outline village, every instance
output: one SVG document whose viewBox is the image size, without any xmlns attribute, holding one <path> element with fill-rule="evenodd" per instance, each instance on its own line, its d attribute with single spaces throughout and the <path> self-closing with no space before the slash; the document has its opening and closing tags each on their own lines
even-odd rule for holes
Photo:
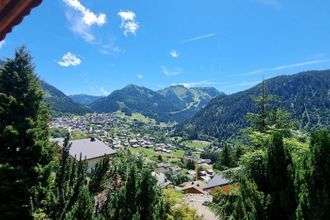
<svg viewBox="0 0 330 220">
<path fill-rule="evenodd" d="M 93 169 L 96 163 L 106 156 L 115 157 L 118 150 L 124 149 L 128 149 L 133 153 L 141 156 L 155 167 L 153 174 L 156 179 L 160 187 L 177 194 L 181 200 L 197 210 L 200 215 L 208 216 L 208 219 L 215 219 L 214 213 L 202 204 L 213 201 L 210 192 L 220 188 L 226 191 L 232 182 L 226 178 L 221 174 L 213 169 L 211 158 L 199 158 L 205 147 L 209 147 L 212 143 L 200 141 L 193 141 L 183 140 L 178 137 L 173 137 L 169 135 L 173 124 L 167 123 L 159 123 L 140 114 L 135 114 L 128 116 L 120 112 L 114 113 L 100 114 L 96 113 L 79 116 L 64 116 L 54 118 L 50 126 L 51 130 L 65 130 L 69 131 L 72 137 L 70 151 L 70 155 L 77 159 L 80 155 L 87 160 L 89 169 Z M 61 146 L 64 138 L 55 133 L 52 140 Z"/>
</svg>

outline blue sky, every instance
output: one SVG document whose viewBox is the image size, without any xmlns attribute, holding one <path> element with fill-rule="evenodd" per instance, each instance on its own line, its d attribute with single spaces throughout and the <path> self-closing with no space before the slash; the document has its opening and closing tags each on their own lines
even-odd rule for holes
<svg viewBox="0 0 330 220">
<path fill-rule="evenodd" d="M 32 55 L 39 77 L 60 89 L 67 94 L 82 94 L 105 95 L 130 83 L 147 87 L 156 90 L 175 84 L 183 84 L 187 86 L 212 86 L 227 93 L 237 92 L 253 86 L 263 79 L 283 74 L 291 74 L 306 70 L 325 69 L 330 68 L 329 44 L 330 34 L 330 1 L 318 0 L 313 1 L 307 0 L 294 1 L 280 0 L 161 0 L 44 0 L 42 4 L 36 9 L 0 43 L 0 58 L 12 57 L 16 47 L 25 44 Z"/>
</svg>

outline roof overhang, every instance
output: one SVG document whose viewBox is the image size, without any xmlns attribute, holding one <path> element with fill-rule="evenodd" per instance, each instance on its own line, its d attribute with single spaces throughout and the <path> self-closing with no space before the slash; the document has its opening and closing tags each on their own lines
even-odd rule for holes
<svg viewBox="0 0 330 220">
<path fill-rule="evenodd" d="M 24 17 L 30 14 L 31 10 L 41 4 L 42 0 L 1 0 L 0 3 L 0 41 L 1 41 L 5 38 L 6 34 L 10 33 L 12 31 L 13 27 L 21 23 Z"/>
</svg>

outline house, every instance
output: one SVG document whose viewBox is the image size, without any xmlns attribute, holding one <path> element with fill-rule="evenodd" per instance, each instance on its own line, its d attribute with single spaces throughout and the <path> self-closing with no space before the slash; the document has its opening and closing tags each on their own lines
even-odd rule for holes
<svg viewBox="0 0 330 220">
<path fill-rule="evenodd" d="M 212 160 L 211 162 L 211 159 L 199 159 L 198 162 L 198 164 L 205 164 L 203 163 L 207 164 L 211 164 Z"/>
<path fill-rule="evenodd" d="M 168 171 L 171 166 L 169 164 L 165 163 L 160 163 L 156 164 L 156 167 L 159 172 L 163 173 L 167 171 Z"/>
<path fill-rule="evenodd" d="M 189 170 L 188 169 L 187 174 L 189 178 L 189 179 L 193 179 L 196 178 L 196 172 L 193 170 Z"/>
<path fill-rule="evenodd" d="M 165 188 L 169 186 L 170 184 L 171 186 L 171 181 L 169 181 L 166 177 L 164 173 L 159 173 L 153 172 L 152 175 L 153 176 L 156 178 L 158 186 L 162 187 L 160 188 Z"/>
<path fill-rule="evenodd" d="M 102 159 L 107 155 L 111 156 L 115 155 L 116 151 L 112 149 L 104 143 L 94 138 L 89 138 L 91 139 L 86 139 L 74 140 L 70 141 L 71 145 L 69 152 L 70 156 L 76 159 L 77 160 L 79 160 L 80 156 L 81 155 L 83 159 L 86 159 L 88 164 L 88 168 L 94 168 L 96 163 Z M 63 147 L 64 138 L 56 138 L 51 140 L 54 142 L 57 142 L 60 147 Z"/>
<path fill-rule="evenodd" d="M 207 175 L 208 176 L 201 176 L 200 179 L 204 181 L 206 183 L 210 181 L 211 179 L 211 177 Z"/>
<path fill-rule="evenodd" d="M 174 166 L 176 167 L 171 167 L 169 168 L 172 175 L 176 175 L 178 173 L 182 170 L 182 168 L 178 166 Z"/>
<path fill-rule="evenodd" d="M 214 175 L 214 171 L 211 169 L 207 169 L 206 171 L 208 175 L 214 176 L 212 175 Z"/>
<path fill-rule="evenodd" d="M 183 188 L 181 189 L 184 193 L 191 194 L 205 194 L 205 191 L 203 190 L 205 186 L 205 183 L 203 181 L 197 180 L 199 181 L 191 181 L 183 183 L 180 186 Z"/>
<path fill-rule="evenodd" d="M 204 188 L 205 191 L 211 191 L 215 190 L 215 189 L 220 187 L 224 190 L 226 190 L 230 188 L 230 183 L 231 185 L 232 181 L 226 178 L 222 175 L 220 174 L 216 174 L 206 185 Z"/>
</svg>

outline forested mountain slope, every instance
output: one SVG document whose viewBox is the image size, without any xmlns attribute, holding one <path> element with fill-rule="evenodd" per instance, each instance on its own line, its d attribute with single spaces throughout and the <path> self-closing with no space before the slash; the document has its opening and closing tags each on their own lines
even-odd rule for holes
<svg viewBox="0 0 330 220">
<path fill-rule="evenodd" d="M 53 86 L 49 84 L 44 81 L 41 81 L 41 86 L 44 92 L 45 96 L 45 102 L 48 104 L 55 115 L 68 114 L 77 114 L 79 115 L 91 112 L 88 108 L 80 104 L 73 102 L 71 98 L 70 98 L 62 92 Z"/>
<path fill-rule="evenodd" d="M 269 94 L 277 96 L 279 100 L 274 104 L 285 109 L 291 113 L 293 118 L 297 120 L 299 128 L 309 130 L 314 130 L 321 127 L 330 128 L 330 70 L 312 71 L 304 72 L 293 75 L 283 75 L 272 78 L 265 81 L 265 85 Z M 214 99 L 202 110 L 198 113 L 190 120 L 179 125 L 177 129 L 177 133 L 185 135 L 191 138 L 204 138 L 210 136 L 222 139 L 227 139 L 239 134 L 241 129 L 247 127 L 246 113 L 255 111 L 255 104 L 252 96 L 260 95 L 262 86 L 260 84 L 248 90 L 225 96 L 220 96 Z"/>
<path fill-rule="evenodd" d="M 223 94 L 212 88 L 187 88 L 183 86 L 172 86 L 158 91 L 154 91 L 147 88 L 130 84 L 122 89 L 112 92 L 109 96 L 100 99 L 94 102 L 89 105 L 91 109 L 97 112 L 114 112 L 119 110 L 129 114 L 137 112 L 160 121 L 175 121 L 182 122 L 192 117 L 197 112 L 203 108 L 214 97 Z"/>
<path fill-rule="evenodd" d="M 96 96 L 84 94 L 79 94 L 75 95 L 69 95 L 70 98 L 76 103 L 84 105 L 88 105 L 94 102 L 99 99 L 105 97 L 103 96 Z"/>
</svg>

